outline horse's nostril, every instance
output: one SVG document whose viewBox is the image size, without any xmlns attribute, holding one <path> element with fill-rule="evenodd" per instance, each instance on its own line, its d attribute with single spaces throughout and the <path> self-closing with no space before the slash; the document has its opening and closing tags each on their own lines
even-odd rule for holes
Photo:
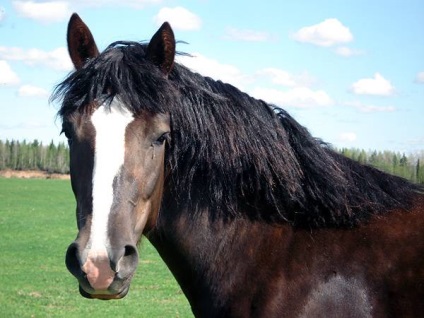
<svg viewBox="0 0 424 318">
<path fill-rule="evenodd" d="M 80 261 L 78 254 L 78 247 L 77 243 L 74 242 L 69 246 L 66 253 L 65 262 L 66 266 L 70 273 L 77 277 L 82 275 L 82 273 Z"/>
<path fill-rule="evenodd" d="M 138 264 L 138 252 L 136 247 L 132 245 L 126 245 L 124 248 L 124 252 L 121 258 L 118 259 L 116 271 L 120 277 L 126 277 L 131 276 Z"/>
<path fill-rule="evenodd" d="M 137 251 L 136 247 L 131 245 L 127 245 L 126 244 L 125 249 L 124 257 L 131 256 L 135 254 L 138 254 Z"/>
</svg>

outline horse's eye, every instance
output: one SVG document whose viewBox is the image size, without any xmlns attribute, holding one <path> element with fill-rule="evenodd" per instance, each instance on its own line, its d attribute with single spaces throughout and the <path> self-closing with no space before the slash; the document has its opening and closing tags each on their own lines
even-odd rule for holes
<svg viewBox="0 0 424 318">
<path fill-rule="evenodd" d="M 64 129 L 63 128 L 60 134 L 61 134 L 63 133 L 68 140 L 73 138 L 72 137 L 72 136 L 68 130 Z"/>
<path fill-rule="evenodd" d="M 72 128 L 71 128 L 69 123 L 64 122 L 62 126 L 62 129 L 60 133 L 61 134 L 63 133 L 68 140 L 68 141 L 69 146 L 72 142 L 73 138 Z"/>
<path fill-rule="evenodd" d="M 157 139 L 156 140 L 154 143 L 154 145 L 158 145 L 157 146 L 161 145 L 165 142 L 169 142 L 170 138 L 170 134 L 171 133 L 168 132 L 164 133 Z"/>
</svg>

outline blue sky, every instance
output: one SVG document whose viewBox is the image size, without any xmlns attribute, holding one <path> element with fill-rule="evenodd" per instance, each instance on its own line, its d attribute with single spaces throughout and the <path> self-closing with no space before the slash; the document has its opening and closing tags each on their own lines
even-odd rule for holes
<svg viewBox="0 0 424 318">
<path fill-rule="evenodd" d="M 115 40 L 148 40 L 164 20 L 170 21 L 177 39 L 190 44 L 179 44 L 177 49 L 192 54 L 191 58 L 179 57 L 179 62 L 202 74 L 231 83 L 253 96 L 278 105 L 285 109 L 314 135 L 338 147 L 416 152 L 424 150 L 424 2 L 420 0 L 366 0 L 346 1 L 314 0 L 272 1 L 152 0 L 76 0 L 72 1 L 0 1 L 0 139 L 39 139 L 45 143 L 63 141 L 64 137 L 59 135 L 61 121 L 54 119 L 58 106 L 47 102 L 52 90 L 72 69 L 66 47 L 66 29 L 71 12 L 77 12 L 90 28 L 100 50 Z"/>
</svg>

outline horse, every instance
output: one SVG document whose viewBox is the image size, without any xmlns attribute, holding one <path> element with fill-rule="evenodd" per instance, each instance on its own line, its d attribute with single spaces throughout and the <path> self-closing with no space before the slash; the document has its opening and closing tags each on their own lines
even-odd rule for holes
<svg viewBox="0 0 424 318">
<path fill-rule="evenodd" d="M 58 116 L 62 121 L 62 130 L 69 142 L 71 183 L 76 202 L 77 236 L 67 249 L 65 262 L 68 270 L 78 281 L 80 294 L 87 298 L 108 300 L 126 297 L 139 259 L 138 245 L 143 235 L 151 242 L 178 282 L 196 317 L 424 317 L 424 188 L 339 155 L 329 144 L 313 136 L 283 109 L 254 98 L 230 85 L 195 73 L 175 61 L 176 41 L 170 24 L 165 22 L 148 42 L 119 41 L 111 44 L 100 54 L 90 29 L 75 12 L 70 19 L 67 32 L 68 50 L 75 69 L 55 89 L 51 99 L 61 101 Z"/>
</svg>

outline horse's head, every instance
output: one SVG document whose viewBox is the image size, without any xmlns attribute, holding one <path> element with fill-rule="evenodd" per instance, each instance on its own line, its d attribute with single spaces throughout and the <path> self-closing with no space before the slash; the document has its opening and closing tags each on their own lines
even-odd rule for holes
<svg viewBox="0 0 424 318">
<path fill-rule="evenodd" d="M 96 87 L 80 87 L 78 83 L 84 77 L 96 76 L 97 68 L 92 65 L 97 58 L 109 58 L 100 54 L 90 31 L 80 18 L 75 13 L 69 22 L 67 38 L 69 53 L 76 70 L 72 84 L 65 95 L 61 113 L 63 121 L 63 131 L 69 140 L 70 148 L 70 166 L 72 187 L 76 200 L 77 223 L 79 232 L 77 238 L 69 247 L 66 254 L 66 267 L 78 279 L 82 296 L 90 298 L 112 299 L 124 297 L 128 291 L 130 282 L 138 263 L 138 252 L 136 246 L 142 234 L 146 233 L 154 227 L 159 212 L 165 173 L 165 154 L 166 144 L 170 135 L 170 116 L 166 112 L 146 110 L 134 111 L 140 105 L 128 105 L 129 99 L 123 97 L 125 88 L 117 91 L 116 85 L 126 86 L 122 83 L 115 83 L 104 73 L 106 86 L 102 88 L 103 92 L 96 92 Z M 175 42 L 172 30 L 168 24 L 164 23 L 147 46 L 145 56 L 140 56 L 151 69 L 156 68 L 156 77 L 164 82 L 173 66 L 175 51 Z M 78 100 L 81 105 L 71 105 Z M 129 72 L 144 71 L 133 69 Z"/>
</svg>

